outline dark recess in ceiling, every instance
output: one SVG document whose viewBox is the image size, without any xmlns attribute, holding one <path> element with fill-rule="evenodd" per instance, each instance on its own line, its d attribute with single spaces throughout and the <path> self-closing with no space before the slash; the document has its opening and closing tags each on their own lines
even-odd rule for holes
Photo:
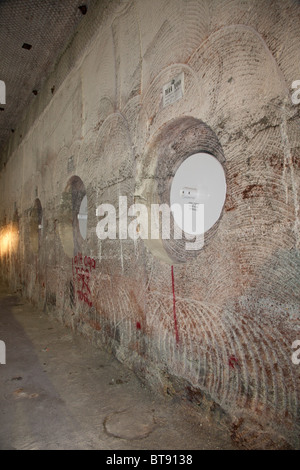
<svg viewBox="0 0 300 470">
<path fill-rule="evenodd" d="M 54 0 L 0 0 L 0 80 L 4 81 L 6 88 L 6 103 L 1 105 L 0 112 L 0 156 L 1 149 L 11 134 L 12 130 L 16 128 L 25 110 L 32 100 L 36 99 L 45 79 L 49 76 L 61 54 L 75 33 L 79 23 L 87 13 L 90 6 L 95 0 Z M 56 87 L 53 83 L 52 95 Z"/>
</svg>

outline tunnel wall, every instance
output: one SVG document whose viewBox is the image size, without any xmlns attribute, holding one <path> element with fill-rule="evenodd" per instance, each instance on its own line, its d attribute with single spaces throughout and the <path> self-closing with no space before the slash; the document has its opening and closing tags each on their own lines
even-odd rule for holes
<svg viewBox="0 0 300 470">
<path fill-rule="evenodd" d="M 111 351 L 154 388 L 189 401 L 212 418 L 224 421 L 234 440 L 247 448 L 299 445 L 300 418 L 299 397 L 300 366 L 292 362 L 292 343 L 299 338 L 300 262 L 299 254 L 300 106 L 291 103 L 292 82 L 300 78 L 300 5 L 296 1 L 192 0 L 124 0 L 98 3 L 87 15 L 34 102 L 22 118 L 3 155 L 0 178 L 1 276 L 13 289 L 98 345 Z M 206 239 L 202 250 L 185 258 L 177 245 L 173 247 L 174 263 L 160 255 L 165 248 L 159 246 L 158 255 L 141 239 L 98 240 L 96 229 L 99 219 L 95 211 L 100 204 L 111 203 L 118 209 L 119 196 L 127 196 L 129 206 L 150 190 L 156 202 L 164 202 L 164 178 L 173 177 L 178 158 L 184 158 L 205 145 L 210 152 L 218 151 L 226 172 L 227 194 L 224 209 L 218 225 Z M 163 86 L 184 72 L 184 96 L 175 102 L 163 107 Z M 84 193 L 87 197 L 87 237 L 79 237 L 74 216 Z M 211 133 L 201 133 L 206 125 Z"/>
</svg>

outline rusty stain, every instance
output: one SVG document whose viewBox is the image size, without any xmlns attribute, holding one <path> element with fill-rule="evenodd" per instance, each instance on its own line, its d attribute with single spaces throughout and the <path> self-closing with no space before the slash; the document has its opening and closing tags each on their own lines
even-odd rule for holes
<svg viewBox="0 0 300 470">
<path fill-rule="evenodd" d="M 244 190 L 242 194 L 243 199 L 249 199 L 247 198 L 257 197 L 262 195 L 263 189 L 262 185 L 254 184 L 250 184 L 252 185 L 248 185 Z"/>
</svg>

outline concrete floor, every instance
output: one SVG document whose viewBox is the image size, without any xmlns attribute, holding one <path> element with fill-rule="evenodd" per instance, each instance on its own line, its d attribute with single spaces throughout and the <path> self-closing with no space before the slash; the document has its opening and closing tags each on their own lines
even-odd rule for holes
<svg viewBox="0 0 300 470">
<path fill-rule="evenodd" d="M 158 396 L 144 387 L 133 373 L 107 353 L 93 347 L 86 339 L 74 334 L 70 330 L 18 297 L 8 293 L 4 286 L 0 286 L 0 339 L 6 343 L 6 365 L 0 365 L 0 449 L 101 449 L 105 450 L 230 449 L 234 448 L 225 430 L 217 427 L 170 397 Z"/>
</svg>

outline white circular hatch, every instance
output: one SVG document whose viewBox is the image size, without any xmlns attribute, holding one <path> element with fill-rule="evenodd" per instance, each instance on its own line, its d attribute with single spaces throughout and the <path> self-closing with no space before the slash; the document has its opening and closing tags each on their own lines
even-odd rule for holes
<svg viewBox="0 0 300 470">
<path fill-rule="evenodd" d="M 181 230 L 188 234 L 197 235 L 207 232 L 218 220 L 221 214 L 224 204 L 226 196 L 226 181 L 224 169 L 220 162 L 213 155 L 206 153 L 196 153 L 185 159 L 176 172 L 172 182 L 170 194 L 170 204 L 176 209 L 172 210 L 175 222 Z"/>
<path fill-rule="evenodd" d="M 85 195 L 82 200 L 81 203 L 78 215 L 77 216 L 79 224 L 79 228 L 81 236 L 85 240 L 87 236 L 87 223 L 88 215 L 87 200 L 87 196 Z"/>
</svg>

